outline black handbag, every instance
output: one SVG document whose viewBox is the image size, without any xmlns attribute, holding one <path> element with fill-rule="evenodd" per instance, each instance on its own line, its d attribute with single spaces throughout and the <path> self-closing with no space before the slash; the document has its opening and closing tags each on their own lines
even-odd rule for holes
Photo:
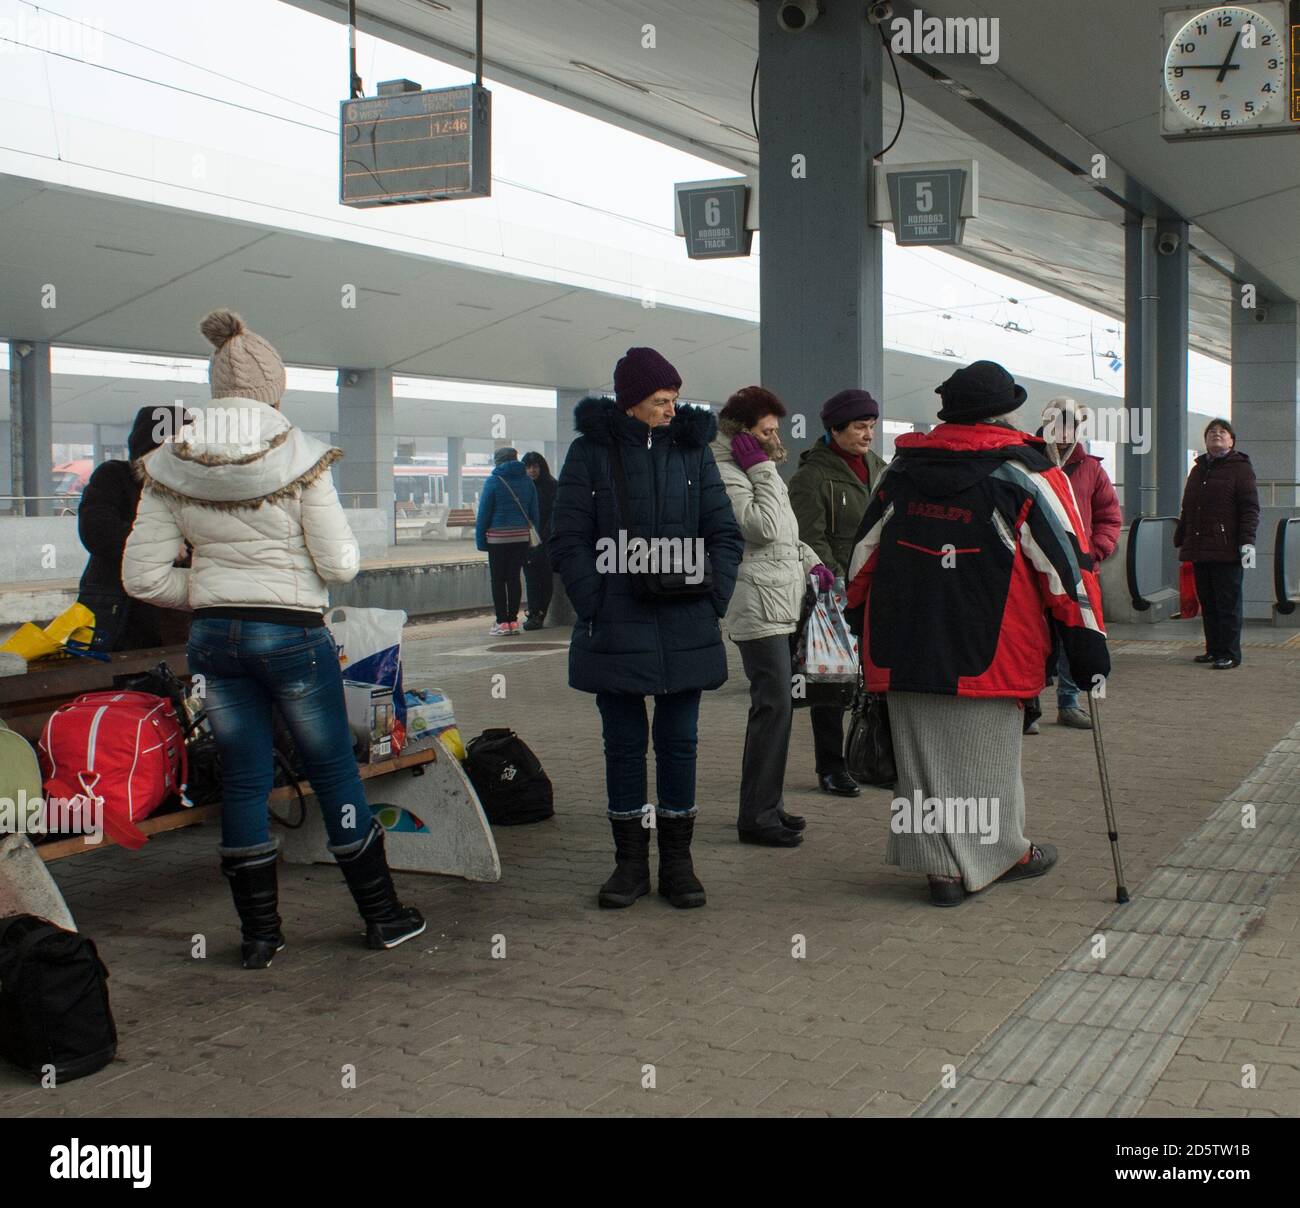
<svg viewBox="0 0 1300 1208">
<path fill-rule="evenodd" d="M 897 781 L 897 772 L 889 721 L 887 698 L 884 694 L 869 693 L 860 685 L 854 699 L 845 755 L 846 769 L 854 781 L 876 787 L 893 788 Z"/>
<path fill-rule="evenodd" d="M 633 592 L 638 598 L 654 603 L 668 603 L 710 597 L 713 590 L 713 580 L 711 564 L 706 550 L 704 554 L 701 578 L 696 582 L 688 582 L 685 570 L 662 570 L 627 573 Z M 625 470 L 619 448 L 616 442 L 611 447 L 611 461 L 618 500 L 619 513 L 625 528 L 631 538 L 630 518 L 632 514 L 630 504 Z"/>
</svg>

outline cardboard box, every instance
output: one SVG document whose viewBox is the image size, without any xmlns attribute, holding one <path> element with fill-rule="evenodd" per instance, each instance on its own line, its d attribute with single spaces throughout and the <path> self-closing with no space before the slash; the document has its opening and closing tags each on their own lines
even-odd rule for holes
<svg viewBox="0 0 1300 1208">
<path fill-rule="evenodd" d="M 344 680 L 344 692 L 348 719 L 359 763 L 373 763 L 392 758 L 392 734 L 394 723 L 393 693 L 391 688 Z"/>
</svg>

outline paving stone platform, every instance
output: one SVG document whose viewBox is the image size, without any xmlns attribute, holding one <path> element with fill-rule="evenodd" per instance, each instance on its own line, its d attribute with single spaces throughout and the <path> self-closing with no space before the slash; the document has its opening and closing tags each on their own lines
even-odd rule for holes
<svg viewBox="0 0 1300 1208">
<path fill-rule="evenodd" d="M 237 968 L 238 933 L 207 826 L 158 838 L 139 854 L 114 850 L 53 866 L 74 913 L 106 957 L 121 1036 L 120 1059 L 96 1076 L 45 1091 L 0 1068 L 0 1116 L 669 1115 L 1300 1115 L 1300 768 L 1300 650 L 1277 640 L 1248 648 L 1244 667 L 1222 674 L 1189 662 L 1200 648 L 1198 628 L 1119 638 L 1103 717 L 1131 904 L 1118 908 L 1090 735 L 1045 722 L 1024 747 L 1029 836 L 1058 844 L 1062 863 L 1042 879 L 994 887 L 950 911 L 929 906 L 922 879 L 883 865 L 890 794 L 869 790 L 853 801 L 816 792 L 807 718 L 796 715 L 786 806 L 810 820 L 803 848 L 775 851 L 738 845 L 733 818 L 747 697 L 737 658 L 731 682 L 706 698 L 702 716 L 697 867 L 710 895 L 706 909 L 678 912 L 654 895 L 627 911 L 599 911 L 594 892 L 612 866 L 594 700 L 566 688 L 564 632 L 549 630 L 505 640 L 486 637 L 487 621 L 471 618 L 408 630 L 407 673 L 451 692 L 465 733 L 509 724 L 536 749 L 555 781 L 558 816 L 545 824 L 497 831 L 504 878 L 495 886 L 399 874 L 399 887 L 431 920 L 426 936 L 390 953 L 368 952 L 339 875 L 329 867 L 282 867 L 280 896 L 289 946 L 265 974 Z M 1243 803 L 1256 805 L 1255 832 L 1240 827 Z M 196 935 L 207 939 L 206 959 L 193 958 Z"/>
</svg>

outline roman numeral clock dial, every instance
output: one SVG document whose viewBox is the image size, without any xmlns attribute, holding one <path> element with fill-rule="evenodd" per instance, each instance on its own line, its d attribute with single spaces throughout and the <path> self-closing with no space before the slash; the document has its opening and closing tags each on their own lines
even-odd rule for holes
<svg viewBox="0 0 1300 1208">
<path fill-rule="evenodd" d="M 1288 27 L 1282 4 L 1262 4 L 1253 6 L 1223 5 L 1197 12 L 1193 10 L 1166 13 L 1164 77 L 1164 133 L 1207 131 L 1233 132 L 1285 119 Z"/>
</svg>

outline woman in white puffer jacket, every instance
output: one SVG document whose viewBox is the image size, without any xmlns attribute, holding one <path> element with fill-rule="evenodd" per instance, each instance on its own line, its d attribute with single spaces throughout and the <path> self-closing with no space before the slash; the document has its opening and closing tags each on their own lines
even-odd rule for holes
<svg viewBox="0 0 1300 1208">
<path fill-rule="evenodd" d="M 275 349 L 226 309 L 206 316 L 199 328 L 216 349 L 209 363 L 213 402 L 188 424 L 134 464 L 143 492 L 123 560 L 123 584 L 130 596 L 165 606 L 195 610 L 188 648 L 189 671 L 205 678 L 205 709 L 217 742 L 222 771 L 222 863 L 242 922 L 244 967 L 265 969 L 284 944 L 278 912 L 277 849 L 269 833 L 267 800 L 274 778 L 272 704 L 277 705 L 288 724 L 322 812 L 333 851 L 367 927 L 369 946 L 388 949 L 424 931 L 420 912 L 399 903 L 388 868 L 381 827 L 367 805 L 353 754 L 337 651 L 324 622 L 329 582 L 348 582 L 359 570 L 359 551 L 328 469 L 343 454 L 295 428 L 278 410 L 285 387 L 285 369 Z M 176 567 L 173 562 L 186 541 L 193 549 L 191 567 Z"/>
<path fill-rule="evenodd" d="M 743 757 L 737 827 L 740 841 L 779 848 L 801 845 L 805 819 L 785 812 L 783 791 L 793 710 L 791 640 L 798 623 L 810 573 L 824 590 L 835 578 L 811 547 L 799 539 L 799 526 L 777 467 L 787 457 L 778 430 L 787 410 L 775 394 L 757 385 L 736 391 L 722 408 L 712 451 L 746 545 L 725 621 L 727 633 L 739 648 L 751 695 Z"/>
</svg>

